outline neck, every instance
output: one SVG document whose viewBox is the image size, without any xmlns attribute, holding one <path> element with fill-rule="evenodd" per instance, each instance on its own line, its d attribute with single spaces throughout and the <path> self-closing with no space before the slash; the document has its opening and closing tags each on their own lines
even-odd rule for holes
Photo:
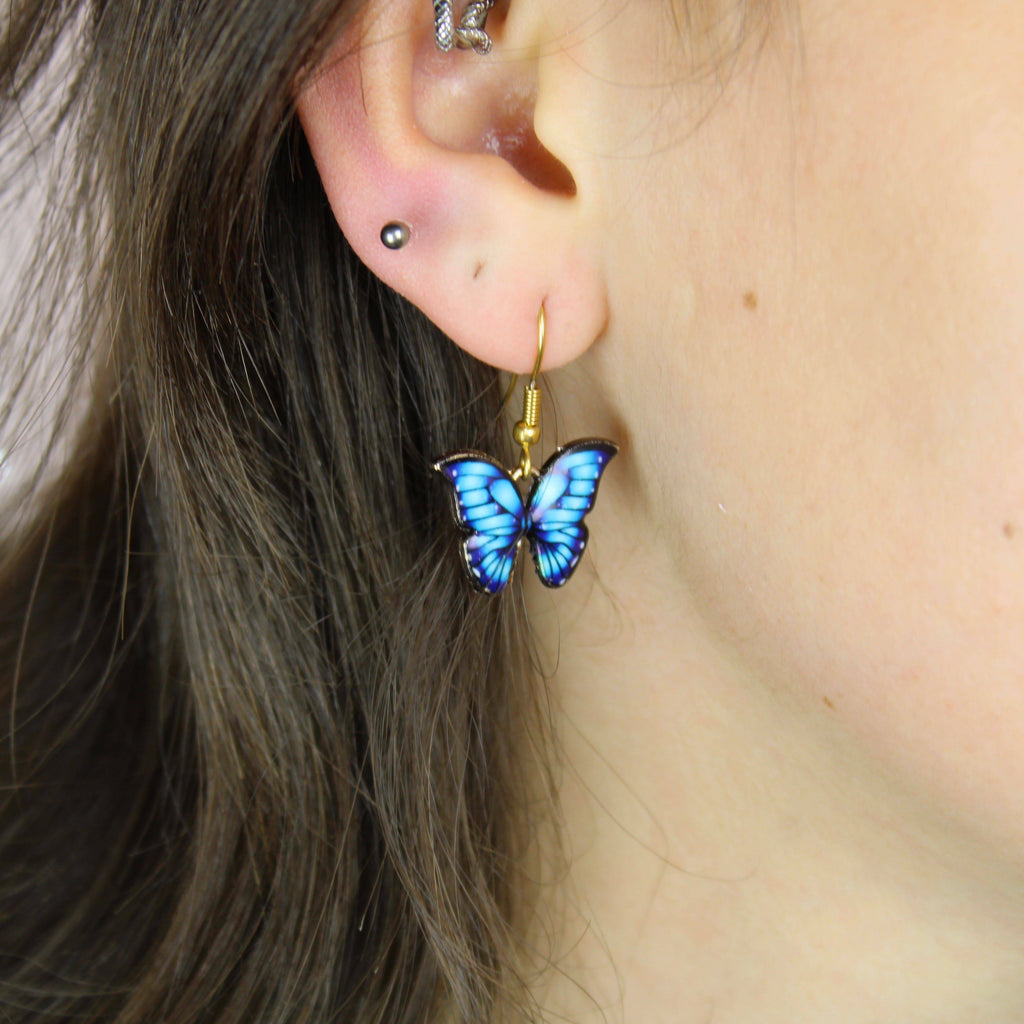
<svg viewBox="0 0 1024 1024">
<path fill-rule="evenodd" d="M 539 957 L 551 964 L 536 994 L 549 1019 L 637 1024 L 830 1022 L 1019 1021 L 1024 1007 L 1024 890 L 1019 868 L 997 863 L 876 760 L 828 704 L 795 695 L 766 667 L 752 664 L 742 648 L 709 629 L 689 587 L 650 551 L 617 549 L 614 531 L 624 512 L 607 504 L 592 514 L 594 540 L 575 578 L 558 593 L 529 585 L 530 616 L 546 665 L 559 749 L 559 848 L 567 867 L 541 888 L 535 940 Z M 555 852 L 541 849 L 541 863 L 555 863 Z"/>
</svg>

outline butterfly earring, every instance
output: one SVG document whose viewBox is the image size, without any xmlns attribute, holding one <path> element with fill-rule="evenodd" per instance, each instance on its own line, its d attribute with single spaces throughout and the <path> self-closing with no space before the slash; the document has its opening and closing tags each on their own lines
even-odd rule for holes
<svg viewBox="0 0 1024 1024">
<path fill-rule="evenodd" d="M 523 416 L 513 430 L 514 441 L 522 447 L 519 464 L 510 472 L 485 453 L 464 451 L 448 454 L 433 465 L 450 484 L 454 518 L 463 535 L 461 547 L 465 569 L 472 585 L 483 593 L 498 594 L 510 581 L 521 542 L 526 537 L 539 578 L 547 587 L 561 587 L 573 573 L 587 544 L 588 532 L 583 520 L 593 507 L 602 473 L 618 449 L 616 444 L 602 439 L 580 439 L 556 450 L 538 472 L 532 463 L 531 446 L 540 442 L 540 390 L 536 385 L 543 357 L 545 334 L 544 305 L 538 313 L 538 350 L 530 381 L 524 389 Z M 530 482 L 528 496 L 524 502 L 520 486 Z"/>
</svg>

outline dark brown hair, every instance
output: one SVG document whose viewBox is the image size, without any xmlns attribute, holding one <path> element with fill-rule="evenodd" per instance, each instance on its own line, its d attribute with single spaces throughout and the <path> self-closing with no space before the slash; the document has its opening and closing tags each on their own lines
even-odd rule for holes
<svg viewBox="0 0 1024 1024">
<path fill-rule="evenodd" d="M 56 420 L 68 450 L 55 448 L 0 532 L 0 1016 L 4 1021 L 253 1022 L 488 1020 L 507 991 L 511 904 L 527 799 L 520 777 L 524 737 L 542 747 L 543 721 L 519 663 L 521 602 L 513 591 L 499 603 L 472 595 L 464 584 L 431 460 L 456 445 L 502 451 L 497 382 L 360 266 L 336 228 L 293 113 L 291 95 L 339 19 L 338 0 L 13 0 L 4 13 L 0 75 L 3 185 L 9 202 L 26 172 L 53 165 L 40 247 L 2 341 L 8 426 L 32 378 L 24 352 L 56 332 L 73 339 L 69 394 Z"/>
<path fill-rule="evenodd" d="M 523 855 L 537 829 L 553 823 L 546 712 L 531 679 L 523 603 L 514 583 L 499 602 L 473 594 L 463 579 L 443 488 L 429 468 L 442 451 L 474 446 L 510 459 L 495 374 L 463 354 L 361 265 L 336 229 L 291 102 L 359 0 L 10 0 L 0 23 L 0 201 L 10 211 L 45 167 L 37 244 L 0 332 L 0 438 L 17 438 L 53 365 L 50 336 L 67 339 L 49 443 L 14 501 L 0 499 L 0 947 L 0 1020 L 181 1024 L 482 1023 L 524 1015 L 534 954 L 519 945 L 530 901 Z M 696 71 L 736 53 L 750 14 L 774 5 L 734 3 L 730 20 L 714 0 L 676 3 Z"/>
</svg>

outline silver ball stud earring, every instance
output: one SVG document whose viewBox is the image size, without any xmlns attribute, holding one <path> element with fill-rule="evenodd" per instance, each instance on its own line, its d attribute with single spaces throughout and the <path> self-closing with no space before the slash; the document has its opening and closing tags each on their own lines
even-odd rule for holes
<svg viewBox="0 0 1024 1024">
<path fill-rule="evenodd" d="M 380 233 L 381 243 L 390 250 L 397 250 L 403 248 L 408 242 L 410 238 L 410 229 L 408 224 L 398 221 L 391 221 L 384 225 Z"/>
</svg>

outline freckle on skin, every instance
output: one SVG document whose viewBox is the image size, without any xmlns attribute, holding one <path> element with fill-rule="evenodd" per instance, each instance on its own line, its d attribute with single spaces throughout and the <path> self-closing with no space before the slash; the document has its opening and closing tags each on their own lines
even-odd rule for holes
<svg viewBox="0 0 1024 1024">
<path fill-rule="evenodd" d="M 1016 532 L 1016 528 L 1014 524 L 1010 522 L 1006 522 L 1003 527 L 1003 533 L 1006 539 L 1010 540 L 1014 539 Z"/>
<path fill-rule="evenodd" d="M 745 307 L 750 310 L 755 310 L 758 305 L 758 298 L 755 292 L 749 291 L 743 295 L 743 302 Z"/>
<path fill-rule="evenodd" d="M 483 269 L 484 265 L 482 262 L 477 264 L 473 274 L 473 278 L 474 280 L 478 278 Z"/>
<path fill-rule="evenodd" d="M 824 705 L 833 711 L 835 707 L 833 702 L 826 696 L 822 697 Z"/>
</svg>

